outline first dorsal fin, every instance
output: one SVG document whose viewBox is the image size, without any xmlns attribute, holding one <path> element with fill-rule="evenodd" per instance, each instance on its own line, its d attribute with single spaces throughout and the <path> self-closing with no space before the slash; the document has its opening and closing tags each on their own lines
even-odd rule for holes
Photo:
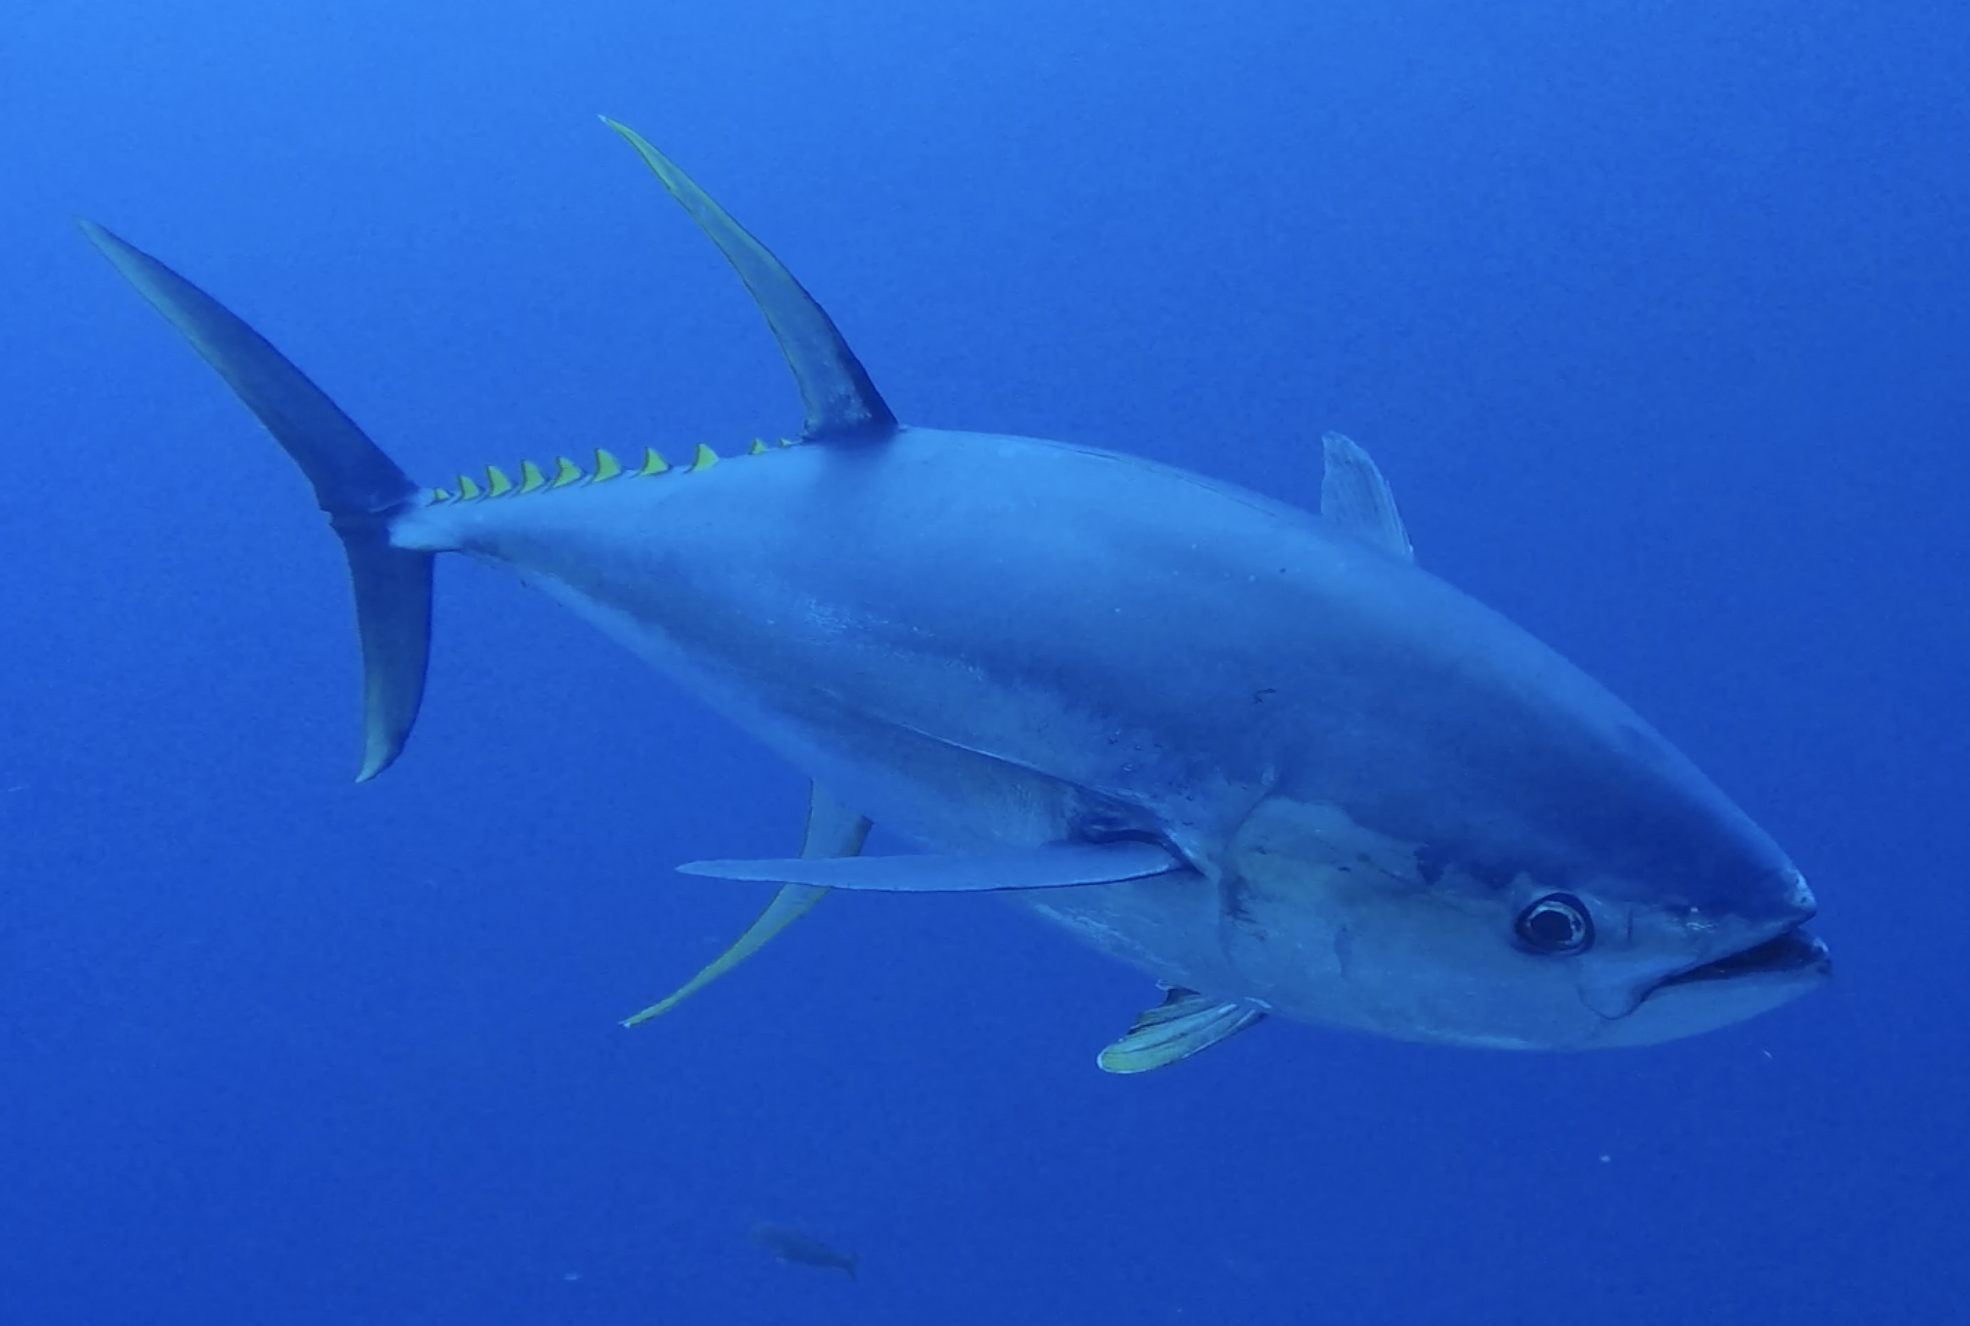
<svg viewBox="0 0 1970 1326">
<path fill-rule="evenodd" d="M 804 436 L 818 440 L 862 440 L 883 438 L 894 432 L 898 422 L 830 318 L 778 259 L 745 230 L 676 165 L 628 127 L 604 117 L 604 123 L 631 144 L 671 194 L 722 251 L 748 289 L 766 319 L 796 379 L 805 407 Z"/>
<path fill-rule="evenodd" d="M 1388 483 L 1365 450 L 1348 437 L 1331 431 L 1323 436 L 1323 474 L 1319 515 L 1336 528 L 1403 560 L 1413 561 L 1413 550 Z"/>
</svg>

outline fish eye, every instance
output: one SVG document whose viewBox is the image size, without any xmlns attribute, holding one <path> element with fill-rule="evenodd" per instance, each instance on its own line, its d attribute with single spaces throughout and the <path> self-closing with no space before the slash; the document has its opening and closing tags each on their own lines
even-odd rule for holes
<svg viewBox="0 0 1970 1326">
<path fill-rule="evenodd" d="M 1582 952 L 1591 947 L 1594 940 L 1594 931 L 1591 917 L 1579 899 L 1567 893 L 1552 893 L 1535 900 L 1520 912 L 1514 924 L 1515 935 L 1522 944 L 1533 951 L 1546 954 L 1566 954 Z"/>
</svg>

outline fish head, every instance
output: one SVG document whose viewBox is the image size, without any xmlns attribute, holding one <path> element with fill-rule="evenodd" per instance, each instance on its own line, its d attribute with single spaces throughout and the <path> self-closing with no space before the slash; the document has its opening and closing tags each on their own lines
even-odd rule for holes
<svg viewBox="0 0 1970 1326">
<path fill-rule="evenodd" d="M 1335 808 L 1278 801 L 1259 807 L 1226 856 L 1221 928 L 1224 956 L 1253 995 L 1281 1013 L 1413 1041 L 1497 1048 L 1565 1050 L 1651 1044 L 1716 1030 L 1783 1004 L 1823 983 L 1831 970 L 1826 948 L 1802 929 L 1816 907 L 1803 878 L 1787 862 L 1702 891 L 1699 899 L 1664 881 L 1583 873 L 1560 884 L 1523 870 L 1509 876 L 1420 860 L 1416 846 L 1364 830 Z"/>
</svg>

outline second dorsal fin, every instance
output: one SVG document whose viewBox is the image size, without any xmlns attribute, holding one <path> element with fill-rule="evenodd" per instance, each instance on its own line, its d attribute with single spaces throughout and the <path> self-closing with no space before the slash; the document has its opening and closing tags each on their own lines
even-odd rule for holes
<svg viewBox="0 0 1970 1326">
<path fill-rule="evenodd" d="M 815 440 L 874 440 L 895 432 L 897 420 L 827 314 L 778 259 L 742 227 L 677 166 L 634 131 L 604 116 L 604 123 L 631 144 L 669 192 L 720 249 L 745 284 L 768 323 L 796 379 L 805 406 L 804 437 Z"/>
<path fill-rule="evenodd" d="M 1388 483 L 1367 453 L 1347 436 L 1332 432 L 1323 435 L 1323 474 L 1319 514 L 1334 527 L 1401 560 L 1413 561 L 1413 550 Z"/>
</svg>

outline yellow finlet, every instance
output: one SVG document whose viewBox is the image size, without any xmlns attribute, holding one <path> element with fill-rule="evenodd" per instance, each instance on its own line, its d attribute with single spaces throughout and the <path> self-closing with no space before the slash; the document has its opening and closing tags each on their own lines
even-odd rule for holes
<svg viewBox="0 0 1970 1326">
<path fill-rule="evenodd" d="M 692 461 L 686 472 L 697 473 L 707 470 L 718 462 L 719 456 L 705 444 L 699 442 Z"/>
<path fill-rule="evenodd" d="M 605 449 L 597 448 L 595 454 L 595 467 L 591 482 L 599 483 L 618 476 L 624 471 L 619 460 L 611 453 Z"/>
<path fill-rule="evenodd" d="M 452 500 L 452 494 L 443 487 L 432 488 L 430 495 L 431 504 L 442 504 Z"/>
<path fill-rule="evenodd" d="M 767 447 L 763 440 L 756 438 L 751 442 L 748 454 L 755 456 L 767 452 Z"/>
<path fill-rule="evenodd" d="M 537 464 L 529 460 L 522 460 L 521 465 L 521 481 L 517 489 L 522 494 L 534 492 L 546 486 L 545 475 Z"/>
<path fill-rule="evenodd" d="M 514 486 L 509 477 L 496 466 L 487 465 L 487 496 L 491 498 L 502 496 L 512 491 Z"/>
<path fill-rule="evenodd" d="M 468 476 L 462 474 L 457 477 L 460 500 L 465 501 L 473 500 L 483 495 L 480 487 L 473 479 Z"/>
<path fill-rule="evenodd" d="M 549 487 L 558 488 L 575 483 L 584 477 L 583 472 L 575 462 L 565 456 L 557 457 L 557 472 Z"/>
<path fill-rule="evenodd" d="M 646 453 L 642 466 L 637 472 L 637 477 L 645 477 L 663 474 L 671 468 L 667 461 L 653 448 L 646 448 Z"/>
<path fill-rule="evenodd" d="M 778 445 L 783 448 L 791 447 L 796 444 L 790 439 L 782 437 L 778 440 Z"/>
</svg>

